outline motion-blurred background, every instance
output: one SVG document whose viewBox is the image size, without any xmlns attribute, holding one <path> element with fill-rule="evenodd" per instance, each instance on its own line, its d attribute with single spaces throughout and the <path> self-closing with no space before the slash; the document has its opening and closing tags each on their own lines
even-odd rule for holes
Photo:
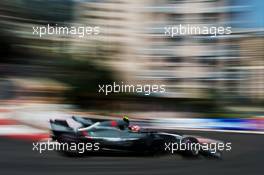
<svg viewBox="0 0 264 175">
<path fill-rule="evenodd" d="M 4 116 L 10 116 L 17 120 L 26 111 L 25 117 L 31 116 L 37 120 L 41 120 L 40 114 L 48 118 L 56 113 L 42 113 L 54 111 L 65 111 L 76 114 L 80 112 L 98 114 L 106 116 L 129 114 L 133 118 L 155 119 L 170 118 L 246 118 L 263 119 L 264 93 L 264 11 L 264 1 L 258 0 L 123 0 L 0 0 L 0 108 Z M 164 36 L 164 25 L 191 24 L 209 26 L 232 26 L 232 35 L 213 37 L 204 35 L 182 36 L 170 38 Z M 99 36 L 82 38 L 58 35 L 50 35 L 41 38 L 32 34 L 32 26 L 44 26 L 48 24 L 67 26 L 100 26 L 101 32 Z M 166 93 L 148 96 L 137 94 L 123 93 L 106 95 L 98 93 L 98 84 L 110 84 L 114 81 L 130 84 L 166 84 Z M 263 130 L 263 124 L 253 128 Z"/>
</svg>

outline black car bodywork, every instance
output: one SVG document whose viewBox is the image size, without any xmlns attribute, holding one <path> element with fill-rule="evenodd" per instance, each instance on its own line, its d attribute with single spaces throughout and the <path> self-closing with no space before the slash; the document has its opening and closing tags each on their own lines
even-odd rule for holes
<svg viewBox="0 0 264 175">
<path fill-rule="evenodd" d="M 146 130 L 140 130 L 139 132 L 135 132 L 131 131 L 125 122 L 121 120 L 116 121 L 104 120 L 97 121 L 79 117 L 73 117 L 71 118 L 82 125 L 82 126 L 76 129 L 69 126 L 66 120 L 50 120 L 51 130 L 51 136 L 52 140 L 61 143 L 89 143 L 93 144 L 98 143 L 100 149 L 95 151 L 88 151 L 84 154 L 100 154 L 112 153 L 112 155 L 118 154 L 122 153 L 126 155 L 148 155 L 167 154 L 171 154 L 171 148 L 173 147 L 168 147 L 168 145 L 182 143 L 190 144 L 193 143 L 198 144 L 202 144 L 196 136 L 188 136 L 171 133 L 167 133 L 163 132 Z M 210 150 L 199 150 L 195 147 L 191 149 L 181 150 L 177 150 L 174 152 L 185 156 L 192 157 L 196 157 L 200 155 L 204 155 L 209 157 L 220 158 L 222 154 L 220 151 L 214 152 Z M 67 155 L 77 155 L 70 151 L 62 151 Z M 212 142 L 220 142 L 214 140 Z"/>
</svg>

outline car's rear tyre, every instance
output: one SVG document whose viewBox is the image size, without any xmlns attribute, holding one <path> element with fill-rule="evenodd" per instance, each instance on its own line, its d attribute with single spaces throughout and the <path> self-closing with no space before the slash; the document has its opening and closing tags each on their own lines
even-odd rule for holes
<svg viewBox="0 0 264 175">
<path fill-rule="evenodd" d="M 60 150 L 58 150 L 59 153 L 65 156 L 70 157 L 78 157 L 82 155 L 76 150 L 71 150 L 70 147 L 71 143 L 73 143 L 77 144 L 76 138 L 72 135 L 68 134 L 64 134 L 60 136 L 59 136 L 57 140 L 61 145 L 65 144 L 69 145 L 66 148 L 68 149 L 61 149 L 64 147 L 60 147 Z"/>
</svg>

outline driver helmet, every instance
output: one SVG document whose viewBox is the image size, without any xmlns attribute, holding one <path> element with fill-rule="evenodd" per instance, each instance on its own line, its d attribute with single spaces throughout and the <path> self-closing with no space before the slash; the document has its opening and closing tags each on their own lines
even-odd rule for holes
<svg viewBox="0 0 264 175">
<path fill-rule="evenodd" d="M 123 117 L 123 121 L 124 121 L 129 124 L 129 120 L 128 116 L 124 115 Z"/>
</svg>

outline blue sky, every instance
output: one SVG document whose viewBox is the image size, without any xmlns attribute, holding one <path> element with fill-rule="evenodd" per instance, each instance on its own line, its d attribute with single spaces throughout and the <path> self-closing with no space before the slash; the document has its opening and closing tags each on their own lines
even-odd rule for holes
<svg viewBox="0 0 264 175">
<path fill-rule="evenodd" d="M 244 6 L 248 7 L 244 9 L 246 9 L 243 13 L 239 14 L 237 14 L 234 16 L 233 17 L 233 22 L 241 22 L 242 20 L 242 23 L 234 25 L 236 26 L 248 28 L 263 28 L 264 26 L 264 0 L 231 0 L 231 5 L 238 6 Z"/>
</svg>

